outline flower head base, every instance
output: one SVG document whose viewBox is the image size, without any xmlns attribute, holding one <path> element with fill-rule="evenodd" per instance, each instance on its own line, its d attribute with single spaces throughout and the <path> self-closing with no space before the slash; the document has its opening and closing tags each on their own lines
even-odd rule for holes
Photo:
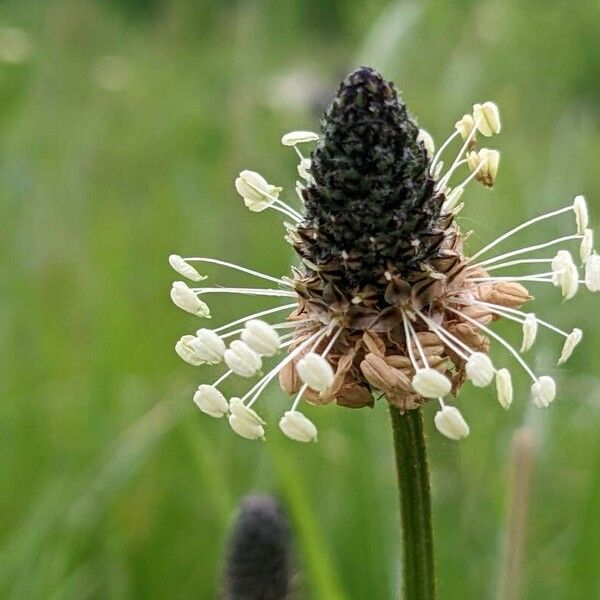
<svg viewBox="0 0 600 600">
<path fill-rule="evenodd" d="M 576 240 L 585 270 L 585 286 L 591 291 L 600 291 L 600 257 L 594 251 L 587 207 L 582 195 L 566 206 L 518 225 L 471 255 L 465 248 L 465 238 L 456 220 L 467 185 L 475 181 L 491 188 L 498 174 L 499 151 L 477 147 L 477 133 L 488 139 L 501 131 L 500 111 L 492 101 L 479 103 L 458 121 L 450 137 L 435 150 L 432 136 L 416 125 L 393 85 L 369 67 L 361 67 L 344 79 L 323 118 L 321 134 L 297 130 L 284 135 L 281 143 L 298 154 L 300 181 L 295 189 L 302 206 L 294 208 L 280 199 L 281 190 L 253 171 L 242 171 L 234 184 L 250 211 L 275 210 L 285 215 L 286 238 L 300 258 L 288 277 L 279 278 L 215 259 L 170 257 L 171 266 L 181 275 L 196 282 L 201 275 L 190 263 L 207 262 L 242 272 L 269 283 L 257 288 L 193 288 L 175 281 L 171 294 L 176 305 L 197 316 L 209 316 L 208 306 L 198 298 L 208 293 L 231 293 L 285 299 L 288 303 L 274 305 L 211 330 L 200 329 L 195 336 L 182 336 L 175 348 L 181 358 L 192 365 L 225 363 L 228 370 L 211 385 L 201 385 L 193 400 L 210 416 L 228 416 L 233 431 L 248 439 L 264 439 L 266 424 L 252 408 L 268 385 L 277 378 L 283 391 L 295 397 L 279 421 L 279 428 L 288 438 L 303 442 L 316 440 L 317 428 L 297 407 L 303 401 L 316 405 L 331 403 L 350 408 L 373 406 L 379 397 L 404 411 L 418 408 L 432 398 L 441 405 L 433 420 L 440 434 L 457 441 L 469 435 L 469 427 L 457 408 L 444 403 L 466 383 L 480 388 L 495 383 L 498 403 L 507 410 L 513 401 L 513 380 L 506 366 L 496 369 L 489 356 L 492 344 L 504 350 L 531 380 L 531 402 L 546 408 L 557 395 L 553 378 L 536 374 L 521 355 L 534 347 L 542 329 L 565 338 L 558 363 L 567 361 L 582 338 L 580 329 L 567 332 L 520 308 L 532 298 L 526 287 L 553 283 L 567 300 L 576 294 L 581 276 L 566 244 Z M 578 233 L 529 247 L 514 249 L 489 257 L 490 251 L 517 233 L 541 221 L 574 212 Z M 217 387 L 235 375 L 250 380 L 248 392 L 227 402 Z M 498 319 L 518 323 L 524 336 L 517 350 L 493 329 Z M 543 271 L 503 275 L 494 271 L 541 263 L 549 265 Z M 554 257 L 531 257 L 531 253 L 564 243 Z M 455 158 L 446 161 L 446 171 L 441 159 L 455 141 L 461 145 Z M 276 356 L 280 357 L 262 374 L 263 364 Z M 307 156 L 300 151 L 309 143 L 314 148 Z"/>
</svg>

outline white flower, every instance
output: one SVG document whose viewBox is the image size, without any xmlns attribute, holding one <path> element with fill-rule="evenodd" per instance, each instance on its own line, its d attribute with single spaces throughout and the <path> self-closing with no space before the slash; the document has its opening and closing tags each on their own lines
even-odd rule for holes
<svg viewBox="0 0 600 600">
<path fill-rule="evenodd" d="M 573 202 L 573 209 L 575 213 L 578 234 L 583 235 L 589 223 L 589 219 L 587 205 L 585 198 L 581 195 L 577 195 Z"/>
<path fill-rule="evenodd" d="M 294 410 L 292 411 L 286 411 L 278 424 L 282 432 L 288 437 L 293 440 L 303 442 L 317 441 L 317 429 L 313 423 L 303 414 Z"/>
<path fill-rule="evenodd" d="M 440 398 L 446 396 L 451 390 L 452 385 L 450 381 L 446 376 L 432 368 L 426 368 L 418 370 L 412 380 L 412 386 L 417 393 L 425 398 Z"/>
<path fill-rule="evenodd" d="M 300 143 L 314 142 L 319 140 L 319 135 L 316 133 L 308 131 L 293 131 L 283 135 L 281 142 L 284 146 L 292 147 Z"/>
<path fill-rule="evenodd" d="M 334 376 L 333 369 L 327 360 L 320 355 L 313 352 L 308 352 L 304 357 L 300 359 L 296 365 L 296 370 L 300 379 L 312 389 L 320 392 L 325 390 L 330 387 L 333 382 Z"/>
<path fill-rule="evenodd" d="M 195 337 L 191 335 L 184 335 L 178 341 L 175 346 L 175 349 L 178 355 L 186 362 L 194 366 L 199 366 L 205 362 L 201 356 L 197 353 L 192 344 L 195 339 Z"/>
<path fill-rule="evenodd" d="M 477 125 L 478 130 L 486 137 L 490 137 L 501 132 L 501 127 L 499 110 L 496 104 L 490 101 L 480 104 L 475 104 L 473 107 L 473 118 Z"/>
<path fill-rule="evenodd" d="M 181 281 L 177 281 L 172 284 L 170 295 L 175 305 L 189 313 L 205 318 L 210 318 L 210 311 L 208 306 L 202 301 L 198 297 L 189 287 L 187 284 Z"/>
<path fill-rule="evenodd" d="M 258 173 L 250 170 L 243 170 L 235 181 L 235 187 L 238 193 L 243 197 L 246 207 L 255 212 L 259 212 L 269 207 L 272 203 L 276 201 L 282 188 L 271 185 Z"/>
<path fill-rule="evenodd" d="M 262 362 L 261 357 L 244 342 L 240 340 L 236 340 L 231 343 L 230 347 L 224 353 L 224 360 L 228 367 L 236 374 L 247 378 L 252 377 L 258 373 L 262 366 Z"/>
<path fill-rule="evenodd" d="M 196 333 L 196 337 L 191 340 L 190 344 L 203 361 L 209 364 L 219 364 L 223 359 L 226 347 L 224 342 L 218 334 L 211 330 L 207 329 L 199 329 Z"/>
<path fill-rule="evenodd" d="M 224 396 L 218 389 L 213 386 L 205 384 L 201 384 L 198 388 L 194 396 L 194 402 L 200 409 L 204 413 L 217 418 L 224 416 L 228 411 L 228 404 Z"/>
<path fill-rule="evenodd" d="M 434 141 L 431 135 L 427 131 L 423 129 L 419 129 L 419 132 L 417 137 L 417 141 L 422 143 L 429 157 L 433 156 L 435 152 L 435 146 Z"/>
<path fill-rule="evenodd" d="M 229 408 L 231 413 L 229 419 L 229 423 L 232 428 L 238 435 L 251 440 L 265 438 L 264 425 L 265 423 L 254 410 L 244 405 L 240 398 L 235 397 L 230 400 Z"/>
<path fill-rule="evenodd" d="M 475 123 L 472 115 L 466 113 L 460 120 L 455 123 L 455 129 L 459 132 L 462 139 L 465 140 L 468 138 L 475 126 Z"/>
<path fill-rule="evenodd" d="M 572 354 L 575 348 L 579 343 L 582 339 L 583 333 L 580 329 L 574 328 L 569 334 L 565 340 L 562 350 L 561 355 L 558 362 L 559 365 L 562 364 L 568 360 Z"/>
<path fill-rule="evenodd" d="M 484 387 L 490 384 L 493 380 L 495 373 L 495 369 L 490 359 L 486 354 L 479 352 L 474 352 L 467 360 L 465 368 L 467 376 L 476 387 Z"/>
<path fill-rule="evenodd" d="M 496 380 L 497 398 L 499 403 L 503 408 L 508 409 L 512 403 L 513 397 L 513 392 L 512 379 L 509 370 L 505 368 L 501 368 L 496 373 Z"/>
<path fill-rule="evenodd" d="M 457 441 L 467 437 L 470 431 L 469 427 L 465 420 L 457 408 L 445 405 L 435 414 L 434 421 L 436 427 L 440 433 L 452 440 Z"/>
<path fill-rule="evenodd" d="M 241 339 L 254 351 L 261 355 L 270 357 L 275 355 L 279 349 L 280 345 L 280 338 L 275 329 L 271 325 L 261 320 L 253 319 L 246 322 L 244 330 L 241 335 Z"/>
<path fill-rule="evenodd" d="M 207 278 L 206 276 L 202 276 L 196 269 L 184 260 L 181 256 L 175 254 L 169 255 L 169 263 L 172 268 L 181 275 L 186 278 L 196 282 L 201 281 Z"/>
<path fill-rule="evenodd" d="M 600 255 L 593 254 L 586 260 L 585 267 L 585 285 L 590 292 L 596 292 L 600 291 Z"/>
<path fill-rule="evenodd" d="M 591 256 L 593 249 L 594 242 L 593 237 L 593 232 L 590 228 L 584 230 L 583 238 L 580 245 L 580 258 L 582 263 L 585 263 L 587 259 Z"/>
<path fill-rule="evenodd" d="M 555 399 L 556 393 L 556 386 L 554 380 L 548 376 L 540 376 L 537 380 L 531 387 L 531 399 L 536 406 L 540 408 L 545 408 Z"/>
<path fill-rule="evenodd" d="M 538 322 L 534 313 L 530 313 L 526 315 L 526 316 L 522 324 L 522 338 L 521 353 L 525 352 L 530 349 L 533 345 L 535 341 L 537 335 L 538 329 Z"/>
</svg>

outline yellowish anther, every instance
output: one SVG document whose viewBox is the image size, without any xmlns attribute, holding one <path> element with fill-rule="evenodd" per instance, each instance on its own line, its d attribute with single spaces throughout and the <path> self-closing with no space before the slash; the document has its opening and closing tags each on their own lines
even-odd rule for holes
<svg viewBox="0 0 600 600">
<path fill-rule="evenodd" d="M 487 187 L 493 187 L 498 171 L 500 157 L 500 153 L 496 150 L 483 148 L 477 152 L 473 151 L 467 154 L 467 164 L 472 173 L 476 173 L 475 178 L 480 182 Z"/>
<path fill-rule="evenodd" d="M 468 138 L 475 126 L 475 122 L 472 115 L 466 113 L 460 120 L 455 123 L 455 128 L 459 133 L 462 139 L 465 140 Z"/>
<path fill-rule="evenodd" d="M 431 135 L 427 131 L 423 129 L 419 129 L 419 133 L 417 137 L 417 141 L 423 143 L 423 145 L 429 158 L 433 157 L 435 150 L 435 146 L 434 141 Z"/>
<path fill-rule="evenodd" d="M 501 127 L 499 111 L 497 105 L 490 101 L 481 104 L 475 104 L 473 107 L 473 117 L 479 131 L 486 137 L 490 137 L 501 132 Z"/>
</svg>

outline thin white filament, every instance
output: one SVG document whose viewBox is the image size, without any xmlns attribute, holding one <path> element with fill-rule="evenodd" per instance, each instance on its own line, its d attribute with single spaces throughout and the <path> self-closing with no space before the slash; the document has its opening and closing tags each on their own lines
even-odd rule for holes
<svg viewBox="0 0 600 600">
<path fill-rule="evenodd" d="M 481 249 L 474 255 L 470 259 L 474 260 L 506 239 L 520 231 L 540 221 L 559 215 L 568 211 L 572 211 L 573 209 L 572 205 L 541 215 L 527 221 L 508 231 Z"/>
<path fill-rule="evenodd" d="M 510 344 L 499 335 L 484 325 L 467 315 L 449 307 L 448 310 L 456 314 L 462 318 L 470 322 L 474 325 L 482 330 L 495 339 L 507 349 L 515 358 L 532 379 L 537 383 L 537 378 L 536 376 L 524 360 L 511 344 Z"/>
<path fill-rule="evenodd" d="M 197 262 L 210 263 L 240 271 L 259 278 L 290 287 L 293 287 L 293 285 L 281 278 L 277 278 L 236 264 L 212 258 L 202 257 L 191 257 L 182 259 L 189 262 Z"/>
<path fill-rule="evenodd" d="M 271 314 L 292 308 L 298 306 L 297 302 L 288 304 L 265 310 L 255 313 L 246 316 L 231 322 L 213 330 L 216 333 L 227 329 L 234 326 L 252 319 Z"/>
</svg>

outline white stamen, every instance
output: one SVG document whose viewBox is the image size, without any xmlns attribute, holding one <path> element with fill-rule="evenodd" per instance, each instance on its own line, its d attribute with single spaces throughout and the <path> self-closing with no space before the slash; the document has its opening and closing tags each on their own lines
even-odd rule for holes
<svg viewBox="0 0 600 600">
<path fill-rule="evenodd" d="M 554 380 L 548 376 L 540 376 L 537 380 L 531 387 L 531 399 L 536 406 L 540 408 L 545 408 L 555 399 L 556 393 L 556 386 Z"/>
<path fill-rule="evenodd" d="M 467 163 L 472 174 L 471 178 L 474 177 L 485 186 L 492 188 L 495 182 L 498 170 L 500 157 L 500 153 L 496 150 L 486 148 L 482 148 L 477 152 L 473 151 L 467 154 Z"/>
<path fill-rule="evenodd" d="M 296 293 L 292 291 L 281 290 L 265 288 L 244 288 L 222 287 L 212 287 L 210 288 L 193 288 L 193 292 L 199 295 L 210 293 L 226 293 L 247 295 L 281 297 L 297 297 Z"/>
<path fill-rule="evenodd" d="M 190 280 L 195 282 L 202 281 L 208 277 L 203 276 L 193 267 L 186 262 L 186 260 L 179 255 L 173 254 L 170 255 L 168 260 L 170 265 L 176 272 Z"/>
<path fill-rule="evenodd" d="M 217 418 L 223 417 L 228 411 L 228 404 L 222 393 L 214 386 L 203 384 L 198 387 L 198 388 L 194 395 L 194 402 L 202 412 L 210 416 Z"/>
<path fill-rule="evenodd" d="M 418 370 L 412 380 L 412 387 L 418 394 L 425 398 L 436 398 L 443 397 L 450 393 L 452 385 L 449 379 L 443 374 L 432 368 L 423 368 Z"/>
<path fill-rule="evenodd" d="M 236 190 L 242 197 L 246 206 L 253 212 L 259 212 L 267 208 L 274 203 L 282 189 L 282 188 L 271 185 L 258 173 L 250 170 L 243 170 L 235 181 L 235 186 Z"/>
<path fill-rule="evenodd" d="M 584 234 L 586 228 L 588 227 L 589 221 L 587 206 L 584 196 L 579 195 L 575 197 L 573 203 L 572 208 L 575 213 L 576 220 L 577 230 L 580 235 Z"/>
<path fill-rule="evenodd" d="M 565 299 L 570 299 L 576 294 L 578 287 L 578 283 L 579 273 L 570 253 L 565 250 L 559 250 L 551 263 L 553 271 L 552 276 L 552 281 L 555 286 L 560 286 L 562 294 Z"/>
<path fill-rule="evenodd" d="M 583 237 L 575 233 L 574 235 L 566 236 L 543 243 L 528 247 L 518 249 L 475 264 L 474 266 L 478 266 L 487 268 L 487 265 L 494 264 L 512 256 L 529 253 L 562 243 L 568 241 L 577 239 L 579 240 Z M 474 257 L 473 257 L 468 260 L 468 262 L 472 261 Z"/>
<path fill-rule="evenodd" d="M 211 364 L 217 364 L 222 361 L 226 348 L 225 344 L 219 335 L 213 331 L 208 329 L 199 329 L 196 333 L 196 337 L 191 340 L 190 344 L 198 356 L 205 362 Z"/>
<path fill-rule="evenodd" d="M 254 319 L 246 322 L 244 330 L 242 331 L 241 338 L 251 349 L 261 355 L 269 357 L 275 355 L 279 348 L 281 343 L 280 337 L 272 326 L 261 320 Z"/>
<path fill-rule="evenodd" d="M 469 358 L 465 366 L 466 375 L 475 387 L 485 387 L 493 381 L 495 373 L 495 369 L 489 357 L 485 354 L 481 352 L 474 352 Z"/>
<path fill-rule="evenodd" d="M 430 169 L 430 174 L 435 174 L 437 164 L 440 157 L 443 152 L 455 138 L 459 135 L 459 131 L 454 131 L 445 141 L 440 147 L 433 158 L 431 162 Z M 434 176 L 434 180 L 438 178 Z"/>
<path fill-rule="evenodd" d="M 459 186 L 453 189 L 448 195 L 442 206 L 442 213 L 446 214 L 450 212 L 456 208 L 461 197 L 464 191 L 464 187 Z"/>
<path fill-rule="evenodd" d="M 437 429 L 440 433 L 451 440 L 458 441 L 468 436 L 470 432 L 469 426 L 459 411 L 456 407 L 444 405 L 436 414 L 434 418 L 434 422 Z"/>
<path fill-rule="evenodd" d="M 230 347 L 224 353 L 224 360 L 228 367 L 236 374 L 246 378 L 254 377 L 262 367 L 262 358 L 244 342 L 240 340 L 236 340 L 231 343 Z"/>
<path fill-rule="evenodd" d="M 486 267 L 486 271 L 490 272 L 501 268 L 505 268 L 522 264 L 548 264 L 552 262 L 553 258 L 538 258 L 536 259 L 519 259 L 498 264 L 490 267 Z M 470 265 L 467 269 L 473 269 L 478 267 L 478 265 Z"/>
<path fill-rule="evenodd" d="M 590 292 L 596 292 L 600 291 L 600 255 L 593 254 L 586 260 L 585 267 L 585 277 L 584 281 L 587 288 Z"/>
<path fill-rule="evenodd" d="M 522 343 L 520 351 L 522 353 L 528 351 L 533 345 L 537 336 L 538 326 L 538 321 L 534 313 L 528 313 L 522 323 Z"/>
<path fill-rule="evenodd" d="M 212 258 L 202 257 L 190 257 L 181 260 L 192 262 L 198 262 L 209 263 L 233 269 L 256 277 L 282 285 L 293 287 L 293 284 L 282 278 L 275 277 L 232 263 Z M 201 277 L 201 279 L 206 279 L 206 277 Z"/>
<path fill-rule="evenodd" d="M 529 375 L 533 381 L 538 381 L 536 376 L 524 360 L 514 348 L 505 340 L 499 335 L 489 328 L 467 315 L 448 306 L 447 309 L 462 318 L 484 331 L 490 336 L 497 340 L 501 344 L 510 352 Z"/>
<path fill-rule="evenodd" d="M 430 368 L 426 357 L 413 327 L 405 313 L 403 311 L 402 315 L 408 353 L 415 372 L 411 383 L 413 388 L 417 393 L 425 398 L 438 398 L 446 396 L 451 390 L 452 385 L 450 380 L 446 376 L 432 368 Z M 412 348 L 411 334 L 423 362 L 424 368 L 420 368 L 415 358 Z"/>
<path fill-rule="evenodd" d="M 572 206 L 568 206 L 536 217 L 527 221 L 508 231 L 481 249 L 470 258 L 470 262 L 474 261 L 480 256 L 513 235 L 538 222 L 572 210 Z M 485 262 L 480 264 L 486 264 Z"/>
<path fill-rule="evenodd" d="M 181 281 L 175 281 L 172 285 L 170 296 L 175 305 L 185 311 L 200 317 L 206 318 L 210 318 L 210 311 L 208 305 L 199 299 L 192 289 L 185 283 Z"/>
<path fill-rule="evenodd" d="M 558 361 L 558 365 L 565 363 L 569 359 L 573 352 L 575 348 L 579 343 L 582 339 L 583 333 L 580 329 L 574 328 L 567 336 L 562 349 L 561 355 Z"/>
<path fill-rule="evenodd" d="M 248 406 L 252 406 L 269 383 L 287 364 L 293 360 L 309 345 L 314 342 L 317 345 L 328 332 L 328 328 L 323 328 L 312 335 L 300 344 L 281 361 L 266 375 L 245 394 L 242 401 L 252 396 L 251 400 L 248 402 Z M 283 347 L 288 344 L 282 344 Z"/>
<path fill-rule="evenodd" d="M 295 441 L 304 442 L 313 442 L 317 440 L 317 429 L 313 423 L 303 414 L 297 411 L 294 410 L 290 411 L 286 411 L 280 421 L 279 426 L 282 432 L 289 438 Z"/>
<path fill-rule="evenodd" d="M 180 358 L 189 364 L 196 366 L 203 364 L 203 360 L 196 352 L 191 343 L 195 338 L 191 335 L 184 335 L 178 341 L 175 346 L 175 349 Z"/>
<path fill-rule="evenodd" d="M 455 127 L 456 131 L 460 134 L 462 139 L 466 140 L 469 135 L 475 128 L 475 122 L 473 116 L 470 114 L 465 114 L 460 120 L 455 123 Z"/>
<path fill-rule="evenodd" d="M 312 389 L 316 391 L 322 392 L 330 387 L 334 378 L 334 372 L 329 362 L 319 354 L 310 352 L 299 360 L 296 366 L 296 371 L 300 379 Z"/>
<path fill-rule="evenodd" d="M 589 228 L 584 230 L 583 238 L 580 245 L 580 257 L 582 264 L 585 264 L 586 260 L 590 257 L 593 251 L 594 241 L 593 231 Z"/>
<path fill-rule="evenodd" d="M 245 322 L 251 319 L 260 317 L 297 307 L 299 305 L 296 303 L 291 303 L 254 313 L 233 321 L 229 323 L 219 327 L 212 331 L 219 332 L 225 330 L 229 328 Z"/>
<path fill-rule="evenodd" d="M 305 143 L 317 141 L 319 140 L 319 134 L 309 131 L 292 131 L 287 133 L 282 136 L 281 141 L 282 145 L 289 147 L 295 146 L 300 143 Z"/>
<path fill-rule="evenodd" d="M 229 407 L 231 414 L 229 418 L 229 423 L 232 429 L 239 435 L 247 439 L 254 440 L 259 439 L 264 440 L 265 436 L 264 427 L 265 423 L 256 412 L 243 404 L 240 398 L 235 397 L 230 400 Z"/>
<path fill-rule="evenodd" d="M 311 159 L 307 158 L 303 158 L 298 164 L 297 169 L 299 176 L 309 183 L 312 182 L 312 177 L 310 173 L 310 170 L 312 163 Z"/>
<path fill-rule="evenodd" d="M 435 151 L 435 146 L 434 141 L 430 133 L 423 129 L 419 129 L 419 132 L 417 137 L 417 141 L 422 143 L 426 151 L 428 157 L 430 158 L 434 155 Z"/>
<path fill-rule="evenodd" d="M 503 281 L 545 281 L 547 277 L 552 277 L 555 273 L 555 271 L 546 272 L 529 275 L 521 276 L 493 276 L 473 277 L 469 277 L 467 281 L 476 282 Z"/>
<path fill-rule="evenodd" d="M 511 313 L 514 315 L 519 315 L 524 318 L 528 316 L 528 313 L 512 308 L 502 306 L 482 301 L 474 301 L 473 303 L 477 305 L 481 305 L 489 308 L 493 312 L 500 315 L 505 318 L 515 321 L 522 324 L 524 319 L 520 319 L 505 313 Z M 569 334 L 552 324 L 537 317 L 536 318 L 537 323 L 567 338 Z"/>
<path fill-rule="evenodd" d="M 475 135 L 478 124 L 479 123 L 475 122 L 475 126 L 468 135 L 465 140 L 460 150 L 450 168 L 448 173 L 453 173 L 458 162 L 462 159 L 463 155 L 473 139 Z M 447 173 L 438 184 L 437 189 L 439 189 L 447 184 L 448 178 Z"/>
<path fill-rule="evenodd" d="M 484 136 L 489 137 L 499 133 L 501 129 L 500 117 L 498 108 L 496 104 L 490 101 L 480 104 L 475 104 L 473 107 L 473 114 L 474 120 L 478 123 L 477 128 Z"/>
<path fill-rule="evenodd" d="M 508 369 L 502 368 L 496 372 L 496 382 L 497 398 L 499 403 L 503 408 L 508 409 L 512 403 L 513 397 L 513 388 L 511 375 Z"/>
<path fill-rule="evenodd" d="M 462 341 L 440 325 L 438 325 L 431 319 L 418 309 L 416 309 L 416 313 L 423 319 L 433 333 L 435 333 L 441 341 L 449 347 L 459 356 L 464 360 L 467 361 L 470 355 L 474 353 L 472 349 Z M 461 351 L 460 347 L 464 348 L 467 354 Z"/>
</svg>

